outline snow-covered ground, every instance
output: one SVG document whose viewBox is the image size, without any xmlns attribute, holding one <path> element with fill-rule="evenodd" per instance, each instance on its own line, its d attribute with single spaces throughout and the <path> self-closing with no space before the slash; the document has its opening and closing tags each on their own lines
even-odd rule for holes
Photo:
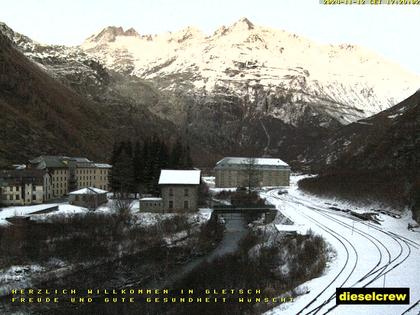
<svg viewBox="0 0 420 315">
<path fill-rule="evenodd" d="M 10 223 L 5 219 L 14 216 L 29 216 L 35 220 L 44 220 L 51 216 L 62 215 L 82 214 L 92 212 L 86 208 L 81 207 L 68 204 L 66 201 L 62 203 L 34 205 L 30 206 L 21 206 L 9 207 L 0 209 L 0 225 Z M 131 205 L 131 211 L 137 219 L 137 224 L 144 226 L 151 226 L 156 224 L 160 221 L 177 215 L 176 213 L 159 213 L 141 212 L 139 208 L 139 202 L 136 198 Z M 213 209 L 203 208 L 196 213 L 187 214 L 190 222 L 195 222 L 201 224 L 209 220 Z M 114 211 L 114 200 L 109 198 L 108 202 L 98 207 L 93 213 L 105 213 Z M 47 213 L 39 214 L 34 214 L 32 213 L 50 208 L 58 205 L 58 210 Z"/>
<path fill-rule="evenodd" d="M 380 225 L 363 221 L 347 213 L 330 209 L 331 205 L 341 209 L 348 209 L 359 212 L 371 212 L 372 207 L 365 208 L 353 206 L 348 203 L 323 199 L 306 194 L 297 189 L 298 176 L 292 176 L 292 182 L 287 194 L 278 195 L 277 190 L 264 192 L 260 194 L 276 206 L 279 211 L 297 224 L 306 226 L 316 233 L 322 235 L 334 250 L 336 255 L 329 263 L 326 270 L 322 276 L 311 280 L 301 285 L 298 290 L 309 292 L 296 298 L 293 303 L 285 303 L 271 310 L 266 314 L 324 314 L 328 312 L 332 314 L 379 314 L 384 315 L 403 314 L 420 314 L 420 280 L 418 275 L 420 268 L 420 233 L 408 230 L 407 225 L 412 222 L 410 211 L 403 212 L 401 218 L 396 218 L 383 214 L 378 214 Z M 337 287 L 410 287 L 410 305 L 344 305 L 336 306 L 335 299 L 335 291 Z"/>
<path fill-rule="evenodd" d="M 88 209 L 81 207 L 70 205 L 67 203 L 62 203 L 58 204 L 45 204 L 29 206 L 21 206 L 9 207 L 0 209 L 0 225 L 4 224 L 8 224 L 7 218 L 15 216 L 31 216 L 39 218 L 47 217 L 47 216 L 59 214 L 71 214 L 88 212 Z M 32 214 L 32 213 L 50 208 L 58 205 L 58 210 L 49 213 L 41 214 Z"/>
<path fill-rule="evenodd" d="M 202 181 L 206 183 L 208 187 L 213 188 L 215 187 L 215 177 L 213 176 L 203 176 L 201 177 Z"/>
</svg>

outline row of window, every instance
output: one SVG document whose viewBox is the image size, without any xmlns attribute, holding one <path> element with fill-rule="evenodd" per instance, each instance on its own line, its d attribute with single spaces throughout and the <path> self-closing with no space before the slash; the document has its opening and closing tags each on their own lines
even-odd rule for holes
<svg viewBox="0 0 420 315">
<path fill-rule="evenodd" d="M 51 182 L 58 181 L 67 181 L 67 177 L 52 177 L 51 180 Z"/>
<path fill-rule="evenodd" d="M 13 200 L 21 200 L 21 196 L 18 194 L 14 195 L 6 195 L 6 200 L 12 201 Z M 32 196 L 32 200 L 36 200 L 36 196 L 34 193 Z"/>
<path fill-rule="evenodd" d="M 67 183 L 65 182 L 66 183 L 52 184 L 52 188 L 65 188 L 67 187 Z"/>
<path fill-rule="evenodd" d="M 186 188 L 184 190 L 184 196 L 187 197 L 189 196 L 189 190 L 190 189 Z M 169 196 L 172 196 L 170 197 L 174 196 L 174 193 L 173 188 L 169 188 Z"/>
<path fill-rule="evenodd" d="M 188 210 L 189 208 L 189 202 L 190 201 L 186 200 L 184 202 L 184 210 Z M 170 200 L 168 206 L 169 209 L 174 209 L 174 201 L 172 200 Z"/>
<path fill-rule="evenodd" d="M 57 189 L 53 190 L 54 197 L 55 196 L 62 196 L 66 194 L 66 191 L 64 190 Z"/>
<path fill-rule="evenodd" d="M 21 190 L 21 186 L 7 186 L 5 190 L 5 191 L 14 192 L 20 192 Z M 39 186 L 32 185 L 32 189 L 33 191 L 38 190 L 39 190 L 42 188 L 38 189 L 36 188 Z"/>
<path fill-rule="evenodd" d="M 106 174 L 107 172 L 107 170 L 103 169 L 76 169 L 76 174 L 94 174 L 99 172 L 99 174 Z"/>
<path fill-rule="evenodd" d="M 92 175 L 94 176 L 80 176 L 76 178 L 79 180 L 96 180 L 96 175 Z M 107 177 L 105 176 L 98 176 L 98 180 L 102 180 L 103 181 L 107 180 Z"/>
<path fill-rule="evenodd" d="M 105 169 L 85 169 L 77 168 L 76 170 L 76 174 L 95 174 L 93 173 L 105 174 L 109 171 Z M 68 174 L 68 170 L 61 170 L 57 169 L 52 173 L 55 175 L 66 175 Z"/>
</svg>

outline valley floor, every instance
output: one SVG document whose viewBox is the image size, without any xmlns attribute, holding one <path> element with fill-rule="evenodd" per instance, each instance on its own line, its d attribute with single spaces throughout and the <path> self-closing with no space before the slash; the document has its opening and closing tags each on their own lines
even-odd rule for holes
<svg viewBox="0 0 420 315">
<path fill-rule="evenodd" d="M 303 226 L 324 237 L 336 254 L 331 258 L 327 269 L 321 277 L 309 281 L 299 286 L 298 291 L 308 292 L 297 297 L 293 303 L 287 303 L 273 309 L 265 314 L 366 314 L 420 314 L 420 282 L 417 274 L 420 269 L 420 235 L 419 230 L 408 230 L 408 224 L 412 222 L 411 213 L 405 211 L 400 218 L 381 213 L 375 215 L 379 223 L 364 220 L 352 215 L 350 211 L 357 213 L 372 212 L 371 207 L 362 208 L 339 202 L 315 197 L 304 193 L 297 189 L 297 182 L 301 177 L 292 175 L 292 183 L 287 194 L 278 195 L 278 190 L 269 190 L 261 193 L 262 197 L 273 203 L 282 214 L 297 224 L 301 231 Z M 410 287 L 410 305 L 335 305 L 335 291 L 337 287 Z"/>
</svg>

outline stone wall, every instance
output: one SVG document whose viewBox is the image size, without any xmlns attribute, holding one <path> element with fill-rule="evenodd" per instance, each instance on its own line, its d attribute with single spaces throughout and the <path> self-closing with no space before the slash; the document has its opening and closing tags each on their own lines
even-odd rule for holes
<svg viewBox="0 0 420 315">
<path fill-rule="evenodd" d="M 197 211 L 198 193 L 198 185 L 162 185 L 161 189 L 161 193 L 163 200 L 163 209 L 166 211 Z"/>
</svg>

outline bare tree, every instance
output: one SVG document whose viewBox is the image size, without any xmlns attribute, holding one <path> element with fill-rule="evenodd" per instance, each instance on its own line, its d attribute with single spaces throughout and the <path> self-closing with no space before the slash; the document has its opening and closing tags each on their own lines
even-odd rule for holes
<svg viewBox="0 0 420 315">
<path fill-rule="evenodd" d="M 126 194 L 120 193 L 114 193 L 113 208 L 114 211 L 117 215 L 120 220 L 118 221 L 122 221 L 125 223 L 129 223 L 131 220 L 131 211 L 133 204 L 132 200 L 128 198 Z"/>
<path fill-rule="evenodd" d="M 248 188 L 248 193 L 249 193 L 257 187 L 259 187 L 259 173 L 257 167 L 257 162 L 256 158 L 246 158 L 243 164 L 244 168 L 245 182 L 247 190 Z"/>
</svg>

